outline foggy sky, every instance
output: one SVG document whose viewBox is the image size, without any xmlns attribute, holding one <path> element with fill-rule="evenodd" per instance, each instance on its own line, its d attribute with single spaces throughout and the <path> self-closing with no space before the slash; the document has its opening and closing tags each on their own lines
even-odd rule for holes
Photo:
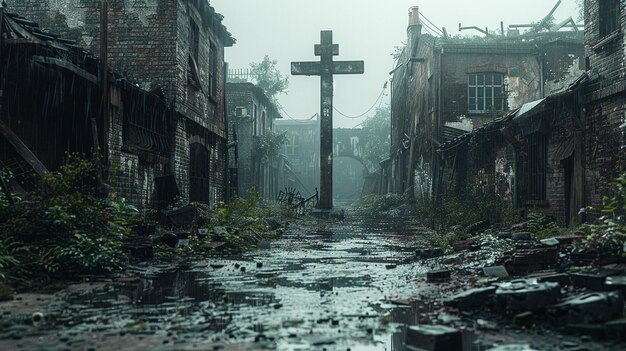
<svg viewBox="0 0 626 351">
<path fill-rule="evenodd" d="M 224 23 L 237 40 L 234 47 L 226 49 L 226 58 L 230 68 L 249 68 L 249 62 L 260 62 L 265 54 L 279 61 L 279 70 L 290 77 L 288 95 L 280 95 L 278 99 L 286 112 L 282 112 L 284 118 L 306 119 L 319 111 L 319 77 L 314 77 L 290 75 L 290 61 L 318 61 L 312 49 L 320 40 L 320 30 L 333 30 L 335 43 L 339 44 L 340 55 L 334 60 L 365 60 L 365 75 L 335 76 L 335 107 L 346 115 L 355 116 L 366 112 L 374 103 L 380 94 L 394 64 L 391 52 L 405 40 L 409 6 L 419 6 L 422 14 L 440 28 L 445 27 L 450 35 L 459 34 L 457 25 L 485 27 L 499 29 L 501 20 L 505 25 L 536 22 L 548 14 L 558 0 L 335 0 L 209 0 L 216 10 L 225 16 Z M 571 16 L 577 20 L 578 12 L 574 0 L 564 0 L 555 15 L 557 23 Z M 353 119 L 346 118 L 335 112 L 334 127 L 355 127 L 365 118 Z M 383 103 L 389 102 L 388 88 Z M 467 34 L 480 34 L 468 30 Z"/>
</svg>

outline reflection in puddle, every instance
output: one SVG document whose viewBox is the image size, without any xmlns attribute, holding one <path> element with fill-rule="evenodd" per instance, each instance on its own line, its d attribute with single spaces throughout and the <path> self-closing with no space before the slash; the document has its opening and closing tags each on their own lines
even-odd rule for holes
<svg viewBox="0 0 626 351">
<path fill-rule="evenodd" d="M 138 268 L 131 273 L 134 277 L 115 282 L 99 290 L 72 294 L 61 303 L 50 305 L 46 313 L 51 331 L 61 327 L 66 331 L 78 333 L 85 330 L 164 335 L 175 333 L 180 340 L 207 341 L 222 340 L 235 341 L 274 340 L 274 349 L 285 350 L 347 350 L 404 350 L 404 333 L 402 325 L 412 325 L 418 322 L 417 302 L 404 306 L 395 306 L 384 303 L 387 296 L 414 297 L 416 287 L 412 279 L 424 269 L 413 263 L 417 237 L 406 234 L 414 231 L 414 224 L 395 218 L 382 223 L 349 215 L 345 221 L 327 224 L 327 228 L 308 232 L 290 229 L 285 236 L 272 245 L 272 249 L 248 253 L 236 259 L 210 259 L 201 265 L 181 267 Z M 389 323 L 381 323 L 382 316 L 389 316 Z"/>
</svg>

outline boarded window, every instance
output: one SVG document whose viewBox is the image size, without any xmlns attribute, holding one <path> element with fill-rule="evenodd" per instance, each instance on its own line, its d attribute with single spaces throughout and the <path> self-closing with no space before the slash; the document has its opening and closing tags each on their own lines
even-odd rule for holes
<svg viewBox="0 0 626 351">
<path fill-rule="evenodd" d="M 600 33 L 600 37 L 604 37 L 611 34 L 619 29 L 620 1 L 621 0 L 603 0 L 598 2 L 599 4 L 599 17 Z"/>
<path fill-rule="evenodd" d="M 502 111 L 504 107 L 504 75 L 501 73 L 474 73 L 468 75 L 468 107 L 469 113 L 484 113 L 490 111 Z"/>
</svg>

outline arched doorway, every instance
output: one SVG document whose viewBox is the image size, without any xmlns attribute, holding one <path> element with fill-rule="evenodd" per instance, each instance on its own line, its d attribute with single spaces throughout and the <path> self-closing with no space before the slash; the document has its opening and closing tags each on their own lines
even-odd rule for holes
<svg viewBox="0 0 626 351">
<path fill-rule="evenodd" d="M 362 162 L 356 158 L 352 157 L 338 156 L 340 157 L 335 156 L 333 163 L 333 197 L 336 205 L 349 205 L 357 199 L 361 197 L 365 180 L 366 169 Z"/>
<path fill-rule="evenodd" d="M 190 165 L 189 176 L 190 180 L 189 191 L 189 196 L 191 201 L 206 203 L 210 203 L 210 156 L 206 147 L 200 143 L 192 143 L 190 146 Z"/>
</svg>

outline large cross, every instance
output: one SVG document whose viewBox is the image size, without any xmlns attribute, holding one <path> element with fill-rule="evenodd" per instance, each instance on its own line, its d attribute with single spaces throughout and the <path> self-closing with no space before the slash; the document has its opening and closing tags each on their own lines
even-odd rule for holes
<svg viewBox="0 0 626 351">
<path fill-rule="evenodd" d="M 333 205 L 332 197 L 333 147 L 333 76 L 336 74 L 364 74 L 364 61 L 345 61 L 333 62 L 333 56 L 339 56 L 339 50 L 338 44 L 333 44 L 332 31 L 321 31 L 321 39 L 320 44 L 315 45 L 315 55 L 320 57 L 320 62 L 291 62 L 291 75 L 320 76 L 321 86 L 321 102 L 320 113 L 321 117 L 320 130 L 320 190 L 319 209 L 332 209 Z"/>
</svg>

